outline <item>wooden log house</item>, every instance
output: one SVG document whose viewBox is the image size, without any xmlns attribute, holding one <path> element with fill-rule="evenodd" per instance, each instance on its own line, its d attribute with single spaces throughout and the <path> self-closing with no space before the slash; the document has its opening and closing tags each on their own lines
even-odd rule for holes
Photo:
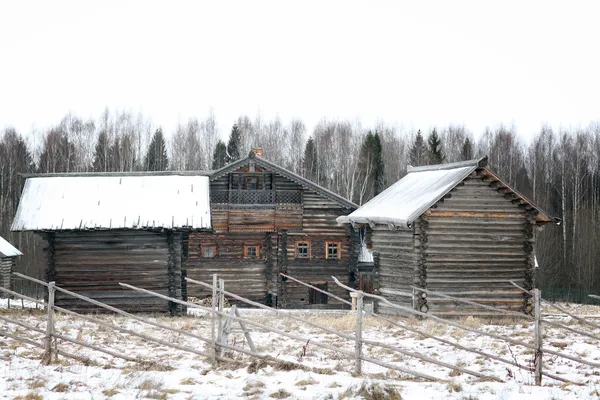
<svg viewBox="0 0 600 400">
<path fill-rule="evenodd" d="M 426 289 L 500 308 L 529 313 L 532 307 L 530 298 L 510 283 L 511 280 L 528 289 L 534 288 L 535 242 L 537 233 L 544 225 L 559 223 L 558 219 L 550 216 L 505 182 L 487 166 L 487 157 L 479 160 L 414 168 L 410 167 L 406 176 L 351 214 L 338 218 L 339 223 L 352 225 L 357 229 L 361 226 L 367 226 L 373 254 L 376 279 L 375 288 L 378 293 L 391 302 L 443 316 L 493 315 L 485 309 L 428 294 L 417 289 Z M 397 314 L 398 310 L 381 303 L 375 306 L 380 313 Z"/>
<path fill-rule="evenodd" d="M 316 184 L 261 157 L 262 151 L 255 149 L 246 157 L 212 173 L 210 186 L 213 232 L 190 232 L 188 236 L 186 268 L 189 277 L 206 282 L 211 281 L 211 274 L 216 273 L 223 276 L 230 291 L 278 308 L 338 308 L 343 306 L 339 302 L 290 280 L 282 279 L 278 273 L 282 272 L 341 296 L 349 296 L 330 279 L 332 275 L 349 282 L 353 281 L 359 250 L 358 235 L 351 226 L 338 226 L 336 218 L 358 208 L 355 204 Z M 202 297 L 210 293 L 200 286 L 189 285 L 189 295 Z"/>
<path fill-rule="evenodd" d="M 16 257 L 20 256 L 23 254 L 8 242 L 4 238 L 0 237 L 0 287 L 12 290 L 12 273 L 15 267 Z M 0 298 L 6 298 L 10 297 L 7 293 L 0 291 Z"/>
<path fill-rule="evenodd" d="M 354 203 L 256 155 L 257 149 L 245 158 L 212 172 L 195 172 L 51 174 L 28 177 L 12 228 L 16 231 L 35 231 L 46 239 L 46 281 L 55 281 L 57 285 L 129 311 L 145 312 L 156 311 L 178 313 L 180 308 L 176 304 L 124 289 L 117 283 L 127 283 L 177 298 L 188 296 L 204 297 L 212 294 L 200 285 L 182 285 L 183 270 L 191 278 L 210 283 L 214 273 L 225 279 L 226 289 L 249 299 L 280 308 L 337 308 L 343 305 L 322 294 L 289 280 L 281 279 L 280 271 L 347 298 L 346 293 L 333 283 L 331 275 L 352 284 L 360 249 L 358 235 L 351 226 L 339 226 L 335 219 L 359 208 Z M 78 310 L 96 310 L 92 305 L 57 292 L 56 304 Z"/>
</svg>

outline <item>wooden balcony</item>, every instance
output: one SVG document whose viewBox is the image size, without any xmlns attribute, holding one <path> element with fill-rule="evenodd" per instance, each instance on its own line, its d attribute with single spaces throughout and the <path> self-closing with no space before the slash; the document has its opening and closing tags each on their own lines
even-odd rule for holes
<svg viewBox="0 0 600 400">
<path fill-rule="evenodd" d="M 212 190 L 210 196 L 212 205 L 227 205 L 231 208 L 275 208 L 277 204 L 302 204 L 302 192 L 298 191 L 264 190 L 234 190 L 228 191 L 224 190 L 218 191 Z"/>
</svg>

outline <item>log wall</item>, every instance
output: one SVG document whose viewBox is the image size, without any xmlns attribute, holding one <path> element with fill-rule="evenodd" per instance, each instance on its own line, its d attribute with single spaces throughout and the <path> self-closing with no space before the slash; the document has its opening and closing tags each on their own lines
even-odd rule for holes
<svg viewBox="0 0 600 400">
<path fill-rule="evenodd" d="M 48 245 L 45 249 L 46 261 L 46 281 L 55 281 L 58 286 L 130 312 L 169 312 L 176 313 L 181 309 L 173 303 L 121 287 L 118 282 L 127 283 L 163 294 L 181 298 L 181 234 L 172 232 L 160 233 L 144 231 L 112 231 L 53 232 L 45 235 Z M 56 291 L 56 304 L 75 311 L 103 311 L 96 306 Z"/>
<path fill-rule="evenodd" d="M 14 269 L 15 263 L 15 257 L 2 257 L 0 260 L 0 286 L 7 289 L 12 290 L 12 281 L 11 276 Z M 7 293 L 0 292 L 0 298 L 4 298 L 11 297 Z"/>
<path fill-rule="evenodd" d="M 528 219 L 525 211 L 505 197 L 481 178 L 467 178 L 464 183 L 451 192 L 451 196 L 438 203 L 436 208 L 431 209 L 422 217 L 426 227 L 427 242 L 424 249 L 426 262 L 426 287 L 431 290 L 471 299 L 484 304 L 515 311 L 526 311 L 527 302 L 522 293 L 507 281 L 512 280 L 524 286 L 532 287 L 533 248 L 532 243 L 533 235 L 532 218 Z M 429 297 L 427 303 L 431 312 L 440 315 L 456 316 L 465 315 L 491 315 L 486 310 L 465 304 Z M 463 296 L 460 292 L 475 292 L 479 293 Z"/>
<path fill-rule="evenodd" d="M 415 229 L 390 231 L 386 229 L 378 229 L 371 232 L 370 236 L 374 255 L 375 270 L 377 275 L 376 285 L 380 295 L 392 302 L 407 307 L 412 307 L 412 290 L 410 286 L 416 283 L 418 259 L 418 255 L 415 249 Z M 377 312 L 384 314 L 400 314 L 397 309 L 391 308 L 382 303 L 377 303 Z"/>
<path fill-rule="evenodd" d="M 267 300 L 268 286 L 268 280 L 273 274 L 273 251 L 273 241 L 276 247 L 277 236 L 270 233 L 225 233 L 190 233 L 189 237 L 187 262 L 185 267 L 189 278 L 212 284 L 212 275 L 216 273 L 224 280 L 226 290 L 264 304 Z M 199 297 L 212 296 L 212 291 L 201 286 L 190 284 L 188 288 L 188 296 Z M 244 258 L 244 246 L 255 245 L 260 246 L 260 255 L 256 258 Z M 203 258 L 201 249 L 205 246 L 215 246 L 217 255 L 213 258 Z M 271 265 L 267 272 L 267 264 Z"/>
</svg>

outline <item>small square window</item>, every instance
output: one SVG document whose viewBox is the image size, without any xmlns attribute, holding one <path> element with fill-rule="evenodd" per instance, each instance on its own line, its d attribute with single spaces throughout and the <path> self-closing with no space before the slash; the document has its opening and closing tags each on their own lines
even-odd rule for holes
<svg viewBox="0 0 600 400">
<path fill-rule="evenodd" d="M 296 258 L 300 258 L 309 259 L 310 257 L 310 242 L 306 241 L 297 241 L 296 244 Z"/>
<path fill-rule="evenodd" d="M 214 258 L 216 255 L 216 246 L 202 246 L 202 257 L 205 258 Z"/>
<path fill-rule="evenodd" d="M 257 190 L 258 188 L 258 177 L 246 177 L 246 189 L 249 190 Z"/>
<path fill-rule="evenodd" d="M 341 242 L 337 242 L 327 241 L 326 244 L 326 259 L 341 259 Z"/>
<path fill-rule="evenodd" d="M 260 255 L 259 246 L 257 245 L 247 245 L 245 246 L 244 247 L 244 258 L 258 258 Z"/>
</svg>

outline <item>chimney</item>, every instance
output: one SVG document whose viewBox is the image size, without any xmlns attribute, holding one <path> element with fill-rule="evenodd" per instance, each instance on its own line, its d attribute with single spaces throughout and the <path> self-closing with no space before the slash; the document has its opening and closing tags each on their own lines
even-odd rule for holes
<svg viewBox="0 0 600 400">
<path fill-rule="evenodd" d="M 254 152 L 257 157 L 262 158 L 263 158 L 263 151 L 262 147 L 254 147 L 252 148 L 252 152 Z"/>
</svg>

